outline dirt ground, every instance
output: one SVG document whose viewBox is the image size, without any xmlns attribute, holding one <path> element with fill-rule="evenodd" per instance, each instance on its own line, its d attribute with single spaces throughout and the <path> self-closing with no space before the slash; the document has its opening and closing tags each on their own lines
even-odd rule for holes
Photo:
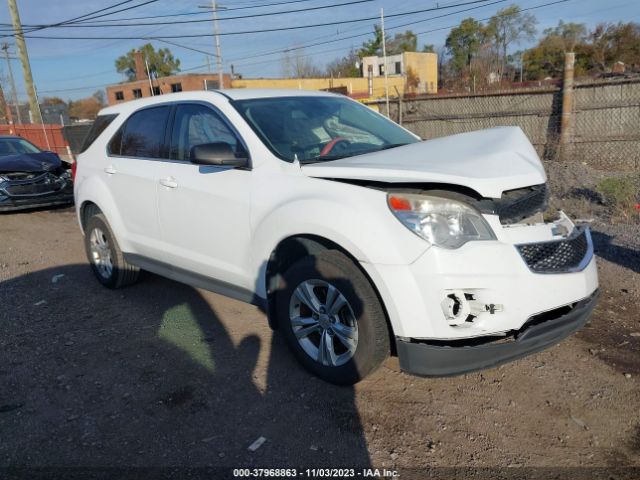
<svg viewBox="0 0 640 480">
<path fill-rule="evenodd" d="M 598 467 L 605 470 L 622 467 L 640 467 L 640 285 L 637 264 L 599 259 L 602 296 L 591 324 L 577 334 L 549 350 L 498 368 L 454 378 L 424 379 L 400 373 L 397 360 L 391 357 L 379 371 L 353 388 L 336 387 L 318 380 L 300 369 L 279 336 L 269 330 L 264 314 L 255 307 L 151 275 L 133 287 L 118 291 L 105 290 L 94 279 L 85 259 L 81 237 L 72 208 L 4 215 L 0 217 L 0 467 L 287 467 L 357 467 L 394 468 L 407 474 L 423 467 Z M 267 440 L 254 452 L 247 448 L 260 436 Z M 637 259 L 638 251 L 614 245 L 628 250 L 627 254 Z"/>
</svg>

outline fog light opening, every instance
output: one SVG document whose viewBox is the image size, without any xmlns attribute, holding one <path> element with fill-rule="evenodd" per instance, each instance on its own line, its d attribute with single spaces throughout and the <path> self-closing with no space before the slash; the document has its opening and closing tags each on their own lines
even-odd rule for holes
<svg viewBox="0 0 640 480">
<path fill-rule="evenodd" d="M 487 304 L 477 301 L 474 293 L 456 290 L 449 293 L 447 293 L 441 304 L 442 311 L 447 321 L 450 326 L 469 326 L 482 314 L 488 314 L 492 315 L 503 310 L 502 304 Z"/>
</svg>

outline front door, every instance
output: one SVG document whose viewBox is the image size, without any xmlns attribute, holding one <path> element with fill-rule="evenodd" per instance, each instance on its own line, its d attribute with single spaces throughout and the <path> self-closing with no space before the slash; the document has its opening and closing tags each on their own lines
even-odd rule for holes
<svg viewBox="0 0 640 480">
<path fill-rule="evenodd" d="M 196 165 L 189 162 L 190 149 L 195 145 L 218 142 L 228 142 L 236 151 L 243 148 L 236 133 L 229 127 L 221 113 L 206 104 L 188 103 L 176 106 L 171 134 L 170 151 L 170 161 L 161 162 L 159 173 L 158 198 L 160 226 L 167 253 L 174 266 L 253 292 L 252 276 L 248 274 L 250 231 L 250 189 L 251 171 L 225 167 Z"/>
</svg>

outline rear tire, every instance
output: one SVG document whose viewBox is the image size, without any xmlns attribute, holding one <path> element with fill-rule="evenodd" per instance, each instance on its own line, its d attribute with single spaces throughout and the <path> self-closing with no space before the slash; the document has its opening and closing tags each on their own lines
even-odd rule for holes
<svg viewBox="0 0 640 480">
<path fill-rule="evenodd" d="M 107 288 L 118 289 L 134 283 L 138 280 L 140 273 L 139 268 L 126 262 L 113 233 L 103 213 L 95 213 L 86 221 L 84 241 L 87 257 L 94 273 L 99 282 Z"/>
<path fill-rule="evenodd" d="M 277 318 L 279 330 L 284 336 L 290 349 L 305 368 L 322 379 L 334 384 L 349 385 L 356 383 L 379 367 L 390 354 L 390 342 L 385 313 L 370 282 L 350 258 L 336 250 L 327 250 L 316 255 L 303 258 L 290 267 L 283 275 L 283 287 L 276 293 Z"/>
</svg>

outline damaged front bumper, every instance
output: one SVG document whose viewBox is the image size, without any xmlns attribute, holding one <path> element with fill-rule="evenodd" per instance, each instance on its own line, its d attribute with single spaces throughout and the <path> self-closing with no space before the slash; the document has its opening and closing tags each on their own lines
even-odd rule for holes
<svg viewBox="0 0 640 480">
<path fill-rule="evenodd" d="M 597 291 L 590 296 L 572 305 L 534 316 L 528 319 L 524 326 L 507 337 L 491 338 L 482 337 L 451 342 L 420 342 L 397 339 L 396 344 L 401 369 L 408 373 L 421 376 L 452 376 L 492 367 L 541 351 L 559 342 L 579 329 L 589 321 L 596 304 L 599 292 Z"/>
<path fill-rule="evenodd" d="M 69 170 L 58 174 L 53 172 L 29 173 L 0 173 L 0 212 L 11 211 L 40 207 L 71 204 L 73 200 L 73 184 Z"/>
<path fill-rule="evenodd" d="M 387 265 L 361 263 L 374 282 L 383 300 L 396 337 L 397 349 L 402 369 L 421 375 L 453 375 L 499 364 L 535 352 L 561 340 L 586 322 L 596 300 L 594 294 L 598 289 L 598 276 L 590 233 L 587 227 L 574 225 L 566 215 L 560 213 L 560 218 L 552 223 L 537 222 L 502 225 L 497 215 L 485 215 L 496 235 L 497 240 L 470 242 L 455 250 L 432 247 L 410 265 Z M 538 326 L 542 317 L 550 319 L 547 326 Z"/>
</svg>

